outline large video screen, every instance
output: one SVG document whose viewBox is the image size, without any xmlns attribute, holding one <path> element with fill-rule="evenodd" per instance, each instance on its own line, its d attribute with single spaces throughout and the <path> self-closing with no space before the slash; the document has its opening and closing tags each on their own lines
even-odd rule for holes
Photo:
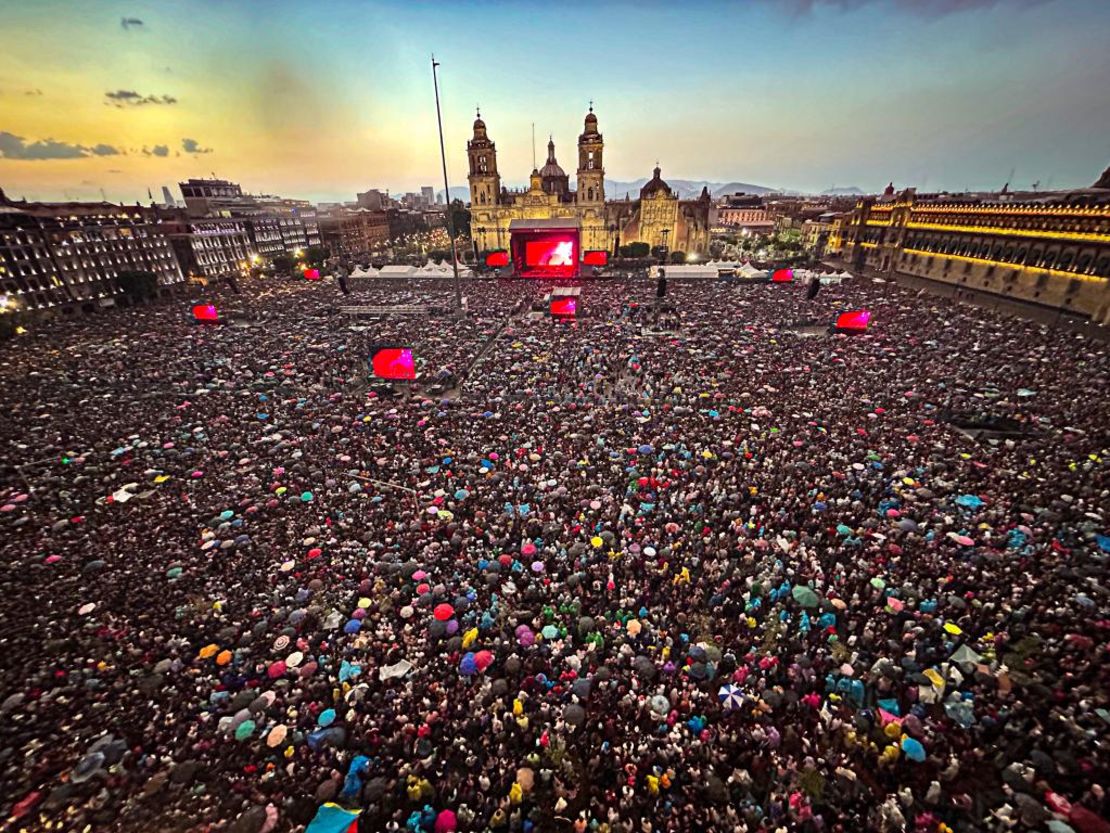
<svg viewBox="0 0 1110 833">
<path fill-rule="evenodd" d="M 856 310 L 839 314 L 834 326 L 837 330 L 851 332 L 863 332 L 868 328 L 871 316 L 871 312 L 867 310 Z"/>
<path fill-rule="evenodd" d="M 583 258 L 584 265 L 595 266 L 606 266 L 608 262 L 608 251 L 604 250 L 589 250 L 584 253 Z"/>
<path fill-rule="evenodd" d="M 214 305 L 208 304 L 200 304 L 193 306 L 192 311 L 194 318 L 197 322 L 216 323 L 219 321 L 218 309 Z"/>
<path fill-rule="evenodd" d="M 572 297 L 557 297 L 551 299 L 550 308 L 550 312 L 553 317 L 568 318 L 576 316 L 577 308 L 576 298 Z"/>
<path fill-rule="evenodd" d="M 577 276 L 579 268 L 579 236 L 577 231 L 568 229 L 555 231 L 525 231 L 513 232 L 511 243 L 513 267 L 516 275 L 524 277 L 556 278 Z"/>
<path fill-rule="evenodd" d="M 782 282 L 792 282 L 794 277 L 793 269 L 785 268 L 783 269 L 778 269 L 773 272 L 772 281 L 777 283 Z"/>
<path fill-rule="evenodd" d="M 503 250 L 491 251 L 486 255 L 485 264 L 488 267 L 503 267 L 509 265 L 509 255 L 507 251 Z"/>
<path fill-rule="evenodd" d="M 383 348 L 378 350 L 371 356 L 371 366 L 374 376 L 384 379 L 397 380 L 410 380 L 415 379 L 415 370 L 413 357 L 411 349 L 399 348 Z"/>
<path fill-rule="evenodd" d="M 573 239 L 564 239 L 553 238 L 549 239 L 527 241 L 525 245 L 525 265 L 529 267 L 573 267 L 575 259 L 574 243 Z"/>
</svg>

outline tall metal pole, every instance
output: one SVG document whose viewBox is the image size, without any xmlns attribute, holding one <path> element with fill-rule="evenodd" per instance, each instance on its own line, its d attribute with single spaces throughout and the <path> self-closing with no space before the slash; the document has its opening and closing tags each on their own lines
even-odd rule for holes
<svg viewBox="0 0 1110 833">
<path fill-rule="evenodd" d="M 435 59 L 433 54 L 431 58 L 436 105 L 445 193 L 446 218 L 450 238 L 454 279 L 456 310 L 456 314 L 461 317 L 463 313 L 460 280 L 458 266 L 458 257 L 455 245 L 455 235 L 447 172 L 444 140 L 438 88 L 437 68 L 440 64 Z"/>
</svg>

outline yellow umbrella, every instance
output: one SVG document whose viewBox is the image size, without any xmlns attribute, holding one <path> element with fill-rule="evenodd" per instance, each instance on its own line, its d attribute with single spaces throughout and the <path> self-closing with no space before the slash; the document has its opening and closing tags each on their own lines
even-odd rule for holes
<svg viewBox="0 0 1110 833">
<path fill-rule="evenodd" d="M 469 648 L 473 645 L 477 638 L 479 633 L 478 628 L 475 627 L 465 632 L 462 638 L 461 644 L 463 648 Z"/>
<path fill-rule="evenodd" d="M 216 663 L 221 666 L 229 664 L 232 658 L 232 653 L 228 650 L 225 649 L 216 656 Z"/>
<path fill-rule="evenodd" d="M 591 545 L 595 548 L 601 548 L 604 542 L 602 538 L 598 536 L 593 536 L 591 539 Z"/>
<path fill-rule="evenodd" d="M 955 635 L 960 635 L 963 633 L 962 629 L 958 626 L 952 623 L 944 623 L 944 629 L 947 633 Z"/>
<path fill-rule="evenodd" d="M 199 655 L 200 659 L 207 659 L 215 655 L 219 650 L 219 646 L 213 643 L 205 646 L 200 650 Z"/>
</svg>

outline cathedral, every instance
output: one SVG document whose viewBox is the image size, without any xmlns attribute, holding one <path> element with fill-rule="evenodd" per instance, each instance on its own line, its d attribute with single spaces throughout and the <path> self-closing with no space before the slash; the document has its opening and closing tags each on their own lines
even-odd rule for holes
<svg viewBox="0 0 1110 833">
<path fill-rule="evenodd" d="M 478 253 L 508 249 L 512 221 L 563 221 L 579 227 L 582 249 L 613 251 L 619 246 L 641 241 L 652 247 L 664 246 L 670 251 L 703 253 L 708 250 L 711 200 L 706 190 L 697 200 L 683 200 L 661 179 L 659 166 L 655 168 L 653 178 L 641 189 L 639 199 L 606 200 L 603 161 L 604 141 L 591 105 L 579 137 L 575 190 L 570 189 L 570 178 L 556 160 L 554 140 L 549 140 L 547 160 L 541 169 L 533 169 L 527 190 L 510 190 L 503 186 L 497 166 L 496 148 L 479 113 L 473 125 L 473 137 L 468 143 L 471 232 Z"/>
</svg>

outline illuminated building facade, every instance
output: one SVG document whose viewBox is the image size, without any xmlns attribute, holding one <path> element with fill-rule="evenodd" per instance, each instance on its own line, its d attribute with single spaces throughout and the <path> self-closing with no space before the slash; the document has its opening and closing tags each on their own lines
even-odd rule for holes
<svg viewBox="0 0 1110 833">
<path fill-rule="evenodd" d="M 910 188 L 895 196 L 891 187 L 883 198 L 860 199 L 854 209 L 831 223 L 826 252 L 841 256 L 854 269 L 903 274 L 1054 308 L 1110 324 L 1110 190 L 1095 189 L 1046 195 L 919 196 Z"/>
<path fill-rule="evenodd" d="M 155 210 L 139 207 L 125 207 L 108 203 L 6 203 L 0 190 L 0 295 L 5 309 L 15 311 L 72 310 L 106 301 L 120 293 L 116 278 L 123 271 L 153 272 L 160 286 L 167 289 L 182 282 L 183 275 L 160 218 Z"/>
<path fill-rule="evenodd" d="M 652 180 L 643 187 L 638 200 L 606 201 L 604 183 L 604 141 L 591 105 L 577 144 L 576 189 L 570 188 L 570 177 L 556 160 L 554 140 L 549 140 L 547 160 L 542 168 L 532 170 L 527 190 L 509 190 L 502 185 L 497 163 L 496 148 L 479 113 L 473 125 L 473 136 L 467 143 L 472 238 L 478 252 L 508 249 L 510 242 L 509 226 L 513 221 L 562 220 L 575 222 L 580 232 L 581 250 L 612 250 L 618 245 L 641 241 L 653 246 L 667 245 L 668 249 L 700 252 L 708 250 L 711 200 L 706 192 L 697 200 L 683 201 L 662 181 L 658 167 Z"/>
</svg>

